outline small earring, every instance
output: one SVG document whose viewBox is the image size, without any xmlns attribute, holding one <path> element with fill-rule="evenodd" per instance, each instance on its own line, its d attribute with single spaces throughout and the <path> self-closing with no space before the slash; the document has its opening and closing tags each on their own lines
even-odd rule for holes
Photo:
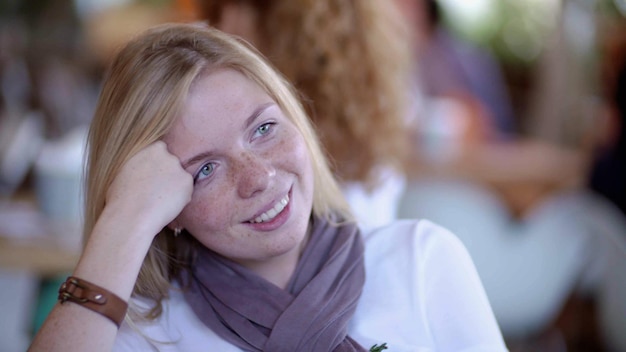
<svg viewBox="0 0 626 352">
<path fill-rule="evenodd" d="M 182 229 L 178 227 L 177 226 L 174 230 L 174 236 L 177 237 L 179 236 L 182 231 Z"/>
</svg>

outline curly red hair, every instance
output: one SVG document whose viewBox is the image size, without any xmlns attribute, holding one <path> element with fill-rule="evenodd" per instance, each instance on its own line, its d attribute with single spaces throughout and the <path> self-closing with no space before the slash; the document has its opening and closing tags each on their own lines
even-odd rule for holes
<svg viewBox="0 0 626 352">
<path fill-rule="evenodd" d="M 259 42 L 255 43 L 263 53 L 295 86 L 303 96 L 303 102 L 316 127 L 337 176 L 343 181 L 356 181 L 371 186 L 375 185 L 377 167 L 388 166 L 401 170 L 408 150 L 407 128 L 406 123 L 410 50 L 403 22 L 392 3 L 378 0 L 293 0 L 285 1 L 263 0 L 200 0 L 202 18 L 219 27 L 224 7 L 232 3 L 250 6 L 256 10 Z"/>
</svg>

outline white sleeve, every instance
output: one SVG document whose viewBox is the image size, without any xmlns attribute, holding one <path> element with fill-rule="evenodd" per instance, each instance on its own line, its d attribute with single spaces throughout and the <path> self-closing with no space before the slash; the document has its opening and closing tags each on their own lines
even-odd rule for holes
<svg viewBox="0 0 626 352">
<path fill-rule="evenodd" d="M 423 300 L 424 307 L 432 334 L 437 346 L 443 351 L 507 351 L 506 347 L 487 297 L 471 258 L 460 240 L 448 231 L 427 221 L 420 221 L 418 232 L 425 231 L 420 236 L 423 240 L 419 249 L 422 259 L 421 272 Z"/>
</svg>

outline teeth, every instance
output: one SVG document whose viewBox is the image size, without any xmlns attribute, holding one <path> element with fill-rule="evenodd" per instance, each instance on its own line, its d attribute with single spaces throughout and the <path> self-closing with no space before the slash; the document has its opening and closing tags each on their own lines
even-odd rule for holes
<svg viewBox="0 0 626 352">
<path fill-rule="evenodd" d="M 272 219 L 282 211 L 286 206 L 289 202 L 289 196 L 287 195 L 277 203 L 275 205 L 273 208 L 262 214 L 256 218 L 251 222 L 255 223 L 259 223 L 268 221 Z"/>
</svg>

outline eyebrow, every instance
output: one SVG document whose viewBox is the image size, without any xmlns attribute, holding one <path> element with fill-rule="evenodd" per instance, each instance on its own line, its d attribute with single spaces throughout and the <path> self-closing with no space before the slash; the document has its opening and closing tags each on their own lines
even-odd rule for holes
<svg viewBox="0 0 626 352">
<path fill-rule="evenodd" d="M 243 125 L 244 129 L 249 127 L 254 121 L 258 116 L 270 107 L 277 104 L 274 102 L 268 102 L 258 106 L 250 115 L 250 116 L 246 118 Z M 213 153 L 210 151 L 205 151 L 193 156 L 182 163 L 183 169 L 186 169 L 190 166 L 210 156 Z"/>
<path fill-rule="evenodd" d="M 258 116 L 270 107 L 276 105 L 274 102 L 268 102 L 258 106 L 246 120 L 244 124 L 244 128 L 246 128 L 250 126 Z"/>
</svg>

